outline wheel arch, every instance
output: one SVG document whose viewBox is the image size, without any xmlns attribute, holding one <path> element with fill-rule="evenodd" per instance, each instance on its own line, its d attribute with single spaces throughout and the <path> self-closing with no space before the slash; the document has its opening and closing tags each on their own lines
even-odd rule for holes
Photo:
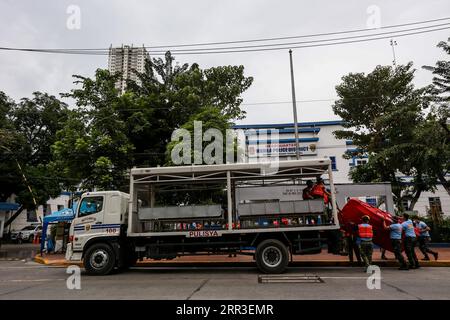
<svg viewBox="0 0 450 320">
<path fill-rule="evenodd" d="M 120 256 L 120 246 L 119 241 L 120 241 L 119 237 L 110 236 L 106 236 L 104 237 L 97 237 L 89 239 L 84 246 L 82 254 L 82 260 L 85 256 L 85 253 L 88 251 L 91 246 L 95 244 L 102 243 L 107 245 L 111 247 L 115 255 L 115 262 L 116 264 Z"/>
<path fill-rule="evenodd" d="M 281 242 L 288 248 L 288 251 L 290 251 L 292 247 L 292 243 L 291 242 L 285 233 L 286 232 L 261 232 L 263 233 L 258 233 L 253 240 L 251 246 L 256 247 L 262 242 L 269 239 L 279 240 Z"/>
</svg>

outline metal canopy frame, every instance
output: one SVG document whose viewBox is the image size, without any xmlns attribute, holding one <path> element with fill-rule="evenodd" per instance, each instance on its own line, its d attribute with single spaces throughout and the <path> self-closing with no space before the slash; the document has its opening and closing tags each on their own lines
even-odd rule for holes
<svg viewBox="0 0 450 320">
<path fill-rule="evenodd" d="M 235 180 L 250 179 L 271 179 L 295 177 L 314 177 L 326 173 L 331 162 L 328 158 L 313 160 L 300 160 L 280 161 L 275 164 L 274 162 L 250 163 L 227 164 L 219 165 L 208 165 L 148 168 L 132 168 L 131 173 L 134 184 L 164 183 L 181 182 L 186 182 L 193 183 L 199 181 L 215 181 L 227 179 L 227 171 L 232 173 L 231 179 Z M 274 168 L 278 168 L 275 172 Z"/>
<path fill-rule="evenodd" d="M 218 165 L 201 165 L 166 167 L 146 168 L 135 168 L 131 169 L 130 178 L 130 199 L 128 231 L 128 235 L 137 235 L 137 233 L 133 233 L 133 217 L 137 212 L 138 209 L 136 205 L 138 202 L 136 188 L 140 189 L 146 184 L 151 190 L 153 186 L 158 185 L 158 187 L 169 186 L 175 184 L 211 184 L 221 182 L 226 184 L 228 210 L 228 229 L 224 232 L 237 232 L 232 227 L 236 209 L 233 204 L 234 193 L 236 186 L 249 185 L 254 184 L 258 181 L 265 185 L 270 184 L 285 183 L 289 181 L 294 181 L 308 177 L 316 177 L 324 174 L 328 174 L 332 197 L 333 216 L 336 224 L 337 216 L 335 190 L 332 177 L 331 160 L 327 158 L 319 159 L 278 161 L 277 163 L 271 162 L 226 164 Z M 164 233 L 168 235 L 173 233 L 179 235 L 184 233 L 178 231 Z"/>
</svg>

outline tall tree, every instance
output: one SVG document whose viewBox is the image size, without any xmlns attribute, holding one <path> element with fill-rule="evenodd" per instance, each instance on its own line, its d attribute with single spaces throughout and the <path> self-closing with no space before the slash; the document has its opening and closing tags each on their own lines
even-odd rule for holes
<svg viewBox="0 0 450 320">
<path fill-rule="evenodd" d="M 438 177 L 439 181 L 450 196 L 450 181 L 446 179 L 447 174 L 450 173 L 450 129 L 449 125 L 450 111 L 450 59 L 437 61 L 434 67 L 428 66 L 424 66 L 424 68 L 433 72 L 434 77 L 430 92 L 434 105 L 432 112 L 428 116 L 428 122 L 427 126 L 419 129 L 418 136 L 424 144 L 428 146 L 429 151 L 427 160 L 430 165 L 428 169 L 429 174 Z M 447 42 L 441 41 L 437 46 L 450 56 L 450 37 Z"/>
<path fill-rule="evenodd" d="M 202 70 L 196 62 L 190 66 L 186 64 L 181 65 L 174 63 L 174 57 L 168 51 L 163 59 L 159 58 L 146 61 L 144 73 L 137 73 L 140 82 L 128 81 L 128 92 L 121 97 L 122 103 L 119 109 L 123 117 L 127 119 L 127 134 L 136 149 L 135 165 L 148 165 L 153 166 L 165 163 L 165 154 L 167 145 L 170 141 L 173 130 L 181 127 L 194 115 L 210 107 L 216 108 L 219 113 L 231 121 L 245 116 L 245 112 L 239 108 L 242 101 L 241 94 L 249 88 L 254 78 L 244 76 L 244 66 L 220 66 Z M 129 110 L 131 104 L 133 109 Z"/>
<path fill-rule="evenodd" d="M 426 98 L 425 89 L 415 89 L 413 84 L 414 72 L 411 63 L 394 68 L 387 66 L 377 66 L 374 71 L 368 74 L 360 73 L 350 74 L 342 78 L 342 83 L 335 88 L 339 97 L 333 107 L 334 112 L 344 120 L 346 129 L 335 131 L 336 138 L 351 139 L 358 149 L 348 153 L 347 157 L 359 156 L 363 153 L 369 154 L 369 160 L 366 165 L 358 166 L 351 171 L 350 175 L 353 180 L 358 182 L 379 181 L 390 181 L 393 188 L 394 200 L 400 210 L 407 209 L 412 210 L 421 193 L 435 188 L 435 180 L 427 175 L 426 167 L 423 156 L 415 140 L 415 133 L 414 128 L 422 124 L 424 120 L 423 110 L 429 105 Z M 403 208 L 404 200 L 410 200 L 409 208 Z M 404 176 L 411 177 L 408 181 Z"/>
<path fill-rule="evenodd" d="M 19 187 L 16 177 L 19 174 L 16 162 L 12 159 L 12 150 L 17 150 L 24 141 L 19 141 L 22 137 L 14 130 L 14 126 L 11 119 L 11 113 L 16 103 L 4 93 L 0 91 L 0 201 L 4 202 L 14 193 L 18 193 Z"/>
<path fill-rule="evenodd" d="M 17 196 L 16 201 L 21 204 L 19 210 L 6 222 L 5 226 L 11 223 L 18 214 L 24 209 L 34 210 L 38 205 L 44 205 L 50 197 L 54 197 L 60 194 L 61 187 L 57 177 L 57 173 L 50 168 L 49 163 L 51 158 L 50 147 L 55 141 L 56 132 L 62 127 L 68 114 L 67 106 L 53 96 L 35 91 L 32 98 L 23 98 L 20 102 L 16 103 L 4 95 L 0 104 L 2 112 L 0 133 L 3 137 L 0 147 L 0 155 L 1 159 L 0 168 L 0 195 L 3 201 L 13 194 Z"/>
<path fill-rule="evenodd" d="M 75 100 L 77 108 L 71 115 L 64 128 L 58 132 L 58 140 L 53 147 L 54 160 L 52 165 L 66 176 L 81 181 L 83 187 L 89 189 L 126 188 L 126 170 L 133 166 L 155 166 L 165 164 L 167 144 L 171 141 L 172 132 L 186 123 L 191 117 L 209 107 L 219 110 L 217 114 L 229 120 L 242 117 L 245 113 L 239 108 L 242 101 L 240 95 L 251 85 L 253 78 L 244 76 L 243 66 L 229 66 L 201 70 L 197 64 L 190 65 L 181 65 L 174 63 L 174 57 L 168 52 L 163 59 L 146 60 L 144 73 L 136 73 L 138 81 L 128 80 L 127 91 L 122 95 L 115 87 L 116 81 L 120 78 L 121 74 L 111 74 L 105 70 L 98 69 L 93 79 L 75 75 L 77 88 L 64 95 Z"/>
<path fill-rule="evenodd" d="M 75 75 L 75 84 L 80 85 L 81 88 L 74 89 L 69 93 L 62 95 L 74 99 L 78 108 L 73 111 L 62 129 L 57 132 L 57 141 L 52 147 L 54 159 L 51 166 L 63 173 L 65 177 L 74 182 L 66 187 L 73 188 L 79 184 L 82 189 L 90 190 L 99 189 L 126 189 L 127 185 L 126 170 L 132 166 L 133 146 L 126 135 L 125 124 L 117 112 L 117 106 L 120 100 L 115 84 L 119 75 L 112 75 L 106 70 L 97 69 L 94 79 Z"/>
<path fill-rule="evenodd" d="M 227 129 L 231 129 L 230 117 L 222 114 L 220 109 L 216 107 L 204 107 L 197 113 L 191 116 L 187 122 L 180 127 L 186 132 L 190 134 L 186 137 L 180 137 L 180 141 L 175 140 L 170 142 L 167 146 L 166 157 L 166 163 L 169 165 L 174 165 L 172 150 L 178 145 L 176 154 L 182 158 L 184 155 L 188 163 L 179 163 L 184 165 L 197 164 L 220 164 L 226 162 L 226 153 Z M 188 138 L 188 148 L 181 150 L 183 139 Z M 198 137 L 201 150 L 196 150 L 194 141 Z M 236 146 L 233 140 L 231 147 L 234 156 Z M 195 163 L 195 157 L 201 158 L 201 163 Z M 188 158 L 183 152 L 188 151 Z M 198 132 L 195 132 L 197 122 L 197 128 Z"/>
</svg>

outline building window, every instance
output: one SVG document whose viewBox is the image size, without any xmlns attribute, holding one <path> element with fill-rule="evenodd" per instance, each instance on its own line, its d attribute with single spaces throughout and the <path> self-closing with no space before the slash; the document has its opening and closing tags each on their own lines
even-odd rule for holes
<svg viewBox="0 0 450 320">
<path fill-rule="evenodd" d="M 35 210 L 27 210 L 27 222 L 38 222 L 37 215 Z"/>
<path fill-rule="evenodd" d="M 442 212 L 442 208 L 441 204 L 440 197 L 429 197 L 429 200 L 430 210 L 432 214 L 436 213 L 440 213 Z"/>
<path fill-rule="evenodd" d="M 64 205 L 57 205 L 58 211 L 60 211 L 64 209 Z"/>
<path fill-rule="evenodd" d="M 337 171 L 337 169 L 336 156 L 331 156 L 329 157 L 331 161 L 331 167 L 333 171 Z"/>
<path fill-rule="evenodd" d="M 406 211 L 409 210 L 409 201 L 407 199 L 403 199 L 405 200 L 401 200 L 403 201 L 401 202 L 404 210 Z"/>
<path fill-rule="evenodd" d="M 46 215 L 50 215 L 51 213 L 51 206 L 52 205 L 48 204 L 44 207 L 44 216 Z"/>
<path fill-rule="evenodd" d="M 356 166 L 358 166 L 362 165 L 367 164 L 368 160 L 367 162 L 367 159 L 356 159 L 355 164 L 356 162 Z"/>
<path fill-rule="evenodd" d="M 377 199 L 374 197 L 367 197 L 366 199 L 366 203 L 374 207 L 377 207 Z"/>
</svg>

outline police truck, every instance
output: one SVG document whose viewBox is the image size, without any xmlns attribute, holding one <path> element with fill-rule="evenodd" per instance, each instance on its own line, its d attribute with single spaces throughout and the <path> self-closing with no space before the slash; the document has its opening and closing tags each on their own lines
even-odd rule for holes
<svg viewBox="0 0 450 320">
<path fill-rule="evenodd" d="M 328 244 L 329 250 L 336 253 L 336 238 L 339 228 L 335 190 L 330 159 L 319 159 L 209 165 L 200 165 L 142 168 L 131 168 L 129 193 L 110 191 L 86 192 L 82 196 L 70 229 L 70 241 L 66 253 L 66 260 L 83 263 L 88 274 L 103 275 L 122 270 L 144 259 L 168 260 L 187 255 L 215 255 L 232 254 L 252 255 L 259 270 L 264 273 L 283 273 L 294 255 L 320 253 L 324 244 Z M 302 193 L 308 180 L 312 180 L 323 178 L 331 195 L 326 203 L 323 198 L 303 200 Z"/>
</svg>

